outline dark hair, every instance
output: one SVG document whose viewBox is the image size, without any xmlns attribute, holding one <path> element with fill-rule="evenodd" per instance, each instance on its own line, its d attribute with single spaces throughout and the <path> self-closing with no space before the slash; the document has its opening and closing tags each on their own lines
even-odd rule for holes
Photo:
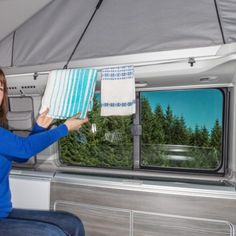
<svg viewBox="0 0 236 236">
<path fill-rule="evenodd" d="M 7 87 L 5 75 L 2 69 L 0 67 L 0 85 L 2 85 L 4 90 L 3 89 L 4 94 L 3 97 L 2 104 L 0 104 L 0 126 L 5 127 L 7 127 L 7 120 L 6 115 L 8 111 L 8 100 Z"/>
</svg>

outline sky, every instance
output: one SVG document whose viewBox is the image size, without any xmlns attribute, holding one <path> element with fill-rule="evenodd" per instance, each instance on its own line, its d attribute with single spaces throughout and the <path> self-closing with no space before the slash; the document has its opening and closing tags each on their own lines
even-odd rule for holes
<svg viewBox="0 0 236 236">
<path fill-rule="evenodd" d="M 181 115 L 184 117 L 187 127 L 194 129 L 197 124 L 200 127 L 205 126 L 210 132 L 213 127 L 217 118 L 222 126 L 223 110 L 223 94 L 220 90 L 216 89 L 195 89 L 193 90 L 164 91 L 142 92 L 140 96 L 144 96 L 148 99 L 152 109 L 154 111 L 158 103 L 162 106 L 164 112 L 169 104 L 170 105 L 174 115 L 180 117 Z"/>
</svg>

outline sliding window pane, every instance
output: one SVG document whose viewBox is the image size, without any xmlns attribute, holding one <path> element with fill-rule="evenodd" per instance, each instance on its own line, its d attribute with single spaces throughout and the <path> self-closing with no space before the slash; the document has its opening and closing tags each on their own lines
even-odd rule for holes
<svg viewBox="0 0 236 236">
<path fill-rule="evenodd" d="M 218 89 L 197 89 L 193 90 L 163 91 L 145 92 L 141 92 L 141 122 L 142 126 L 141 149 L 141 167 L 161 167 L 174 168 L 195 169 L 214 170 L 218 168 L 222 162 L 222 138 L 223 116 L 223 106 L 224 96 L 222 91 Z"/>
<path fill-rule="evenodd" d="M 96 93 L 93 110 L 89 114 L 89 123 L 81 128 L 79 132 L 75 132 L 64 138 L 60 142 L 60 156 L 61 162 L 70 165 L 77 165 L 87 167 L 118 168 L 130 169 L 132 166 L 133 144 L 131 131 L 132 121 L 132 116 L 100 117 L 100 95 Z"/>
</svg>

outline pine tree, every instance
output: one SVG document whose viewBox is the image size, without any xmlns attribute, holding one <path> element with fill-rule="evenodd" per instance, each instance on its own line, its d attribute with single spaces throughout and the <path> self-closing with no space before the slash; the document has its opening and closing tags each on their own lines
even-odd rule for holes
<svg viewBox="0 0 236 236">
<path fill-rule="evenodd" d="M 158 104 L 155 110 L 154 116 L 153 129 L 153 134 L 152 132 L 153 137 L 152 138 L 154 143 L 159 144 L 164 144 L 165 141 L 164 126 L 165 119 L 164 114 L 162 108 L 160 104 Z"/>
<path fill-rule="evenodd" d="M 164 127 L 165 119 L 165 115 L 162 108 L 160 104 L 159 103 L 156 107 L 155 112 L 155 117 L 159 120 L 160 124 Z"/>
<path fill-rule="evenodd" d="M 153 135 L 152 134 L 153 130 L 154 116 L 152 112 L 151 107 L 148 100 L 144 97 L 142 97 L 141 100 L 141 111 L 142 129 L 142 142 L 148 144 L 152 143 L 152 139 Z"/>
<path fill-rule="evenodd" d="M 181 134 L 182 138 L 182 144 L 188 145 L 189 144 L 190 134 L 189 136 L 189 131 L 186 125 L 186 123 L 182 114 L 180 118 L 180 124 L 181 130 L 182 136 Z"/>
<path fill-rule="evenodd" d="M 214 126 L 211 132 L 211 136 L 210 145 L 215 148 L 219 151 L 221 150 L 222 142 L 222 129 L 219 123 L 219 122 L 218 118 L 215 122 Z"/>
<path fill-rule="evenodd" d="M 200 142 L 202 147 L 208 147 L 209 145 L 209 134 L 207 128 L 204 126 L 203 126 L 200 132 L 200 140 L 201 138 Z"/>
<path fill-rule="evenodd" d="M 174 120 L 173 117 L 173 113 L 171 109 L 170 105 L 168 105 L 166 110 L 164 126 L 165 136 L 165 143 L 168 144 L 172 144 L 172 136 L 173 124 Z"/>
<path fill-rule="evenodd" d="M 174 117 L 174 118 L 172 134 L 172 144 L 175 144 L 180 145 L 180 144 L 184 145 L 188 144 L 188 136 L 186 127 L 185 122 L 183 116 L 180 117 L 182 118 Z"/>
<path fill-rule="evenodd" d="M 202 144 L 199 142 L 200 138 L 200 132 L 199 127 L 197 124 L 195 127 L 194 138 L 194 140 L 193 145 L 195 146 L 199 146 Z"/>
<path fill-rule="evenodd" d="M 195 145 L 195 134 L 192 129 L 193 128 L 189 127 L 187 129 L 188 141 L 188 145 L 193 146 Z"/>
</svg>

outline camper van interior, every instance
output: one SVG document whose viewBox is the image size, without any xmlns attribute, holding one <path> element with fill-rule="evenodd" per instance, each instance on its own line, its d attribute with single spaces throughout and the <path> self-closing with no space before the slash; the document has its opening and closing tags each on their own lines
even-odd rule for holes
<svg viewBox="0 0 236 236">
<path fill-rule="evenodd" d="M 84 68 L 97 70 L 97 79 L 93 100 L 93 108 L 88 113 L 89 122 L 80 129 L 59 140 L 24 163 L 14 163 L 10 174 L 13 208 L 61 211 L 72 213 L 80 218 L 85 228 L 86 236 L 197 236 L 235 236 L 236 216 L 236 131 L 236 1 L 232 0 L 164 0 L 66 0 L 10 0 L 0 2 L 0 48 L 0 66 L 6 74 L 9 101 L 8 122 L 8 129 L 18 135 L 27 136 L 38 116 L 51 71 Z M 135 113 L 128 115 L 121 114 L 105 116 L 101 114 L 103 94 L 103 80 L 104 70 L 123 66 L 130 66 L 134 69 Z M 124 97 L 129 95 L 129 86 L 124 83 L 122 87 L 110 84 L 108 89 Z M 50 129 L 61 124 L 64 119 L 55 119 Z"/>
</svg>

